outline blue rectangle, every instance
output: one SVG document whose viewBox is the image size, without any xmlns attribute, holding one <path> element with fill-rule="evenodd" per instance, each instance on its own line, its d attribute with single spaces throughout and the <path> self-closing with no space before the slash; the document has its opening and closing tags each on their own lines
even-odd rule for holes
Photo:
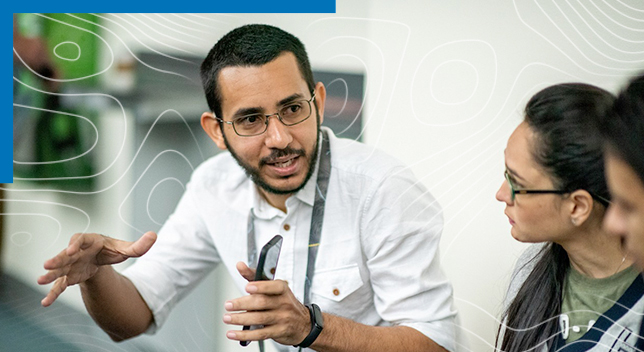
<svg viewBox="0 0 644 352">
<path fill-rule="evenodd" d="M 336 13 L 336 0 L 301 1 L 285 0 L 261 1 L 257 0 L 235 1 L 217 1 L 188 3 L 181 1 L 126 1 L 122 0 L 106 1 L 91 1 L 69 0 L 60 2 L 52 1 L 32 1 L 19 4 L 6 4 L 12 8 L 12 13 L 30 12 L 51 13 L 64 13 L 71 12 L 80 13 L 84 12 L 99 13 L 115 12 L 120 13 Z"/>
</svg>

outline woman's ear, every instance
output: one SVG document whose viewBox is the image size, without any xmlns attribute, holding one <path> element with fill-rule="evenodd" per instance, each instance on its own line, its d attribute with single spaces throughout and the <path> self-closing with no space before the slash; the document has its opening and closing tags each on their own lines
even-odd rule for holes
<svg viewBox="0 0 644 352">
<path fill-rule="evenodd" d="M 586 222 L 592 213 L 594 204 L 594 200 L 592 196 L 588 191 L 584 190 L 576 190 L 570 194 L 568 199 L 571 203 L 570 208 L 570 215 L 571 221 L 574 226 L 580 226 Z"/>
<path fill-rule="evenodd" d="M 203 129 L 219 148 L 223 150 L 227 149 L 221 129 L 220 122 L 215 116 L 212 112 L 204 112 L 201 117 L 201 124 Z"/>
</svg>

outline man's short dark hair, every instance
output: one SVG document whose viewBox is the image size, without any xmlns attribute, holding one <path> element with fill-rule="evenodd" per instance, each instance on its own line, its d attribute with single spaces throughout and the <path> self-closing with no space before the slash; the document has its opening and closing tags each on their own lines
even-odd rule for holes
<svg viewBox="0 0 644 352">
<path fill-rule="evenodd" d="M 618 96 L 614 104 L 612 113 L 603 122 L 601 129 L 608 148 L 608 151 L 620 159 L 626 162 L 637 174 L 644 184 L 644 73 L 631 80 L 629 84 Z"/>
<path fill-rule="evenodd" d="M 297 61 L 300 72 L 311 92 L 315 85 L 309 60 L 304 46 L 298 38 L 274 26 L 257 24 L 252 24 L 237 28 L 229 32 L 214 45 L 201 65 L 201 79 L 209 109 L 218 117 L 223 118 L 221 110 L 221 92 L 218 83 L 218 75 L 223 68 L 233 66 L 258 66 L 266 64 L 275 59 L 284 52 L 289 52 L 293 53 Z"/>
</svg>

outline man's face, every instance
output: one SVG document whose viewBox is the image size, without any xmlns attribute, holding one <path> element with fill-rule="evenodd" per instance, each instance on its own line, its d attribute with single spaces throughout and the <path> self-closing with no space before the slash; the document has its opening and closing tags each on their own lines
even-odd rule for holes
<svg viewBox="0 0 644 352">
<path fill-rule="evenodd" d="M 619 236 L 623 239 L 624 245 L 629 254 L 632 255 L 636 263 L 640 268 L 644 269 L 644 186 L 634 170 L 625 162 L 608 152 L 605 157 L 607 182 L 612 196 L 612 202 L 604 219 L 604 227 L 610 232 Z"/>
<path fill-rule="evenodd" d="M 323 112 L 323 99 L 316 98 L 312 104 L 320 104 L 317 109 L 313 105 L 311 117 L 299 124 L 292 126 L 284 126 L 275 115 L 270 118 L 267 131 L 257 136 L 245 137 L 237 135 L 231 124 L 223 124 L 223 133 L 220 139 L 214 139 L 220 148 L 228 149 L 247 174 L 262 190 L 274 194 L 292 194 L 301 189 L 310 177 L 316 160 L 319 129 L 318 118 L 321 123 Z M 221 93 L 222 120 L 230 121 L 250 113 L 273 114 L 286 104 L 296 100 L 309 100 L 312 94 L 309 90 L 300 72 L 294 54 L 285 53 L 263 66 L 227 67 L 221 70 L 219 77 L 219 85 Z M 316 91 L 320 89 L 321 83 L 316 86 Z"/>
</svg>

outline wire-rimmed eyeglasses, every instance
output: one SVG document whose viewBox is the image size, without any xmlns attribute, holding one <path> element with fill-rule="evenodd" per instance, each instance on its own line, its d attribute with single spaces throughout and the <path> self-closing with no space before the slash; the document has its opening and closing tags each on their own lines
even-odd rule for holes
<svg viewBox="0 0 644 352">
<path fill-rule="evenodd" d="M 256 113 L 240 116 L 235 118 L 231 121 L 226 121 L 221 118 L 217 117 L 220 122 L 232 125 L 233 129 L 237 135 L 244 137 L 249 137 L 262 134 L 267 130 L 270 116 L 277 116 L 278 120 L 286 126 L 293 126 L 302 123 L 310 117 L 312 112 L 312 108 L 311 104 L 315 98 L 315 92 L 313 91 L 310 100 L 296 100 L 288 103 L 279 108 L 278 112 L 271 114 Z"/>
</svg>

